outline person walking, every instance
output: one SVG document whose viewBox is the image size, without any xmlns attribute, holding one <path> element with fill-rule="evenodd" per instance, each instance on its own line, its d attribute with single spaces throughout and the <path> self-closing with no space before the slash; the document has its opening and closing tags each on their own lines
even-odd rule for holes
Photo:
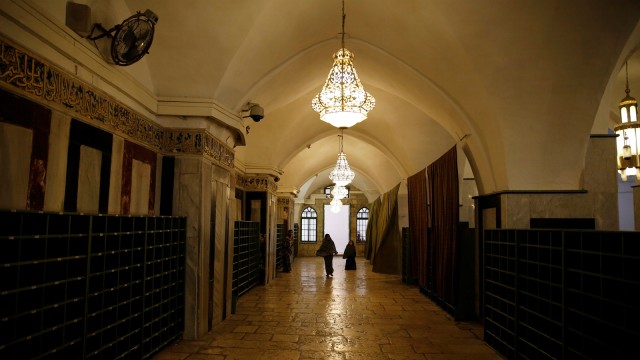
<svg viewBox="0 0 640 360">
<path fill-rule="evenodd" d="M 345 248 L 345 249 L 343 253 L 343 258 L 346 259 L 345 270 L 356 270 L 356 248 L 354 243 L 351 239 Z"/>
<path fill-rule="evenodd" d="M 334 243 L 330 235 L 326 234 L 320 247 L 315 254 L 318 256 L 323 256 L 324 260 L 326 274 L 326 278 L 332 276 L 334 271 L 332 263 L 334 255 L 338 254 Z"/>
</svg>

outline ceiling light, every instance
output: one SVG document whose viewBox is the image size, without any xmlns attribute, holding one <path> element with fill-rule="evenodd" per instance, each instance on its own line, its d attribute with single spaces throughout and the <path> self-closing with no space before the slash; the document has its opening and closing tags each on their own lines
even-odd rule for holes
<svg viewBox="0 0 640 360">
<path fill-rule="evenodd" d="M 312 108 L 319 113 L 322 120 L 338 128 L 348 128 L 366 119 L 368 112 L 375 107 L 375 99 L 368 93 L 364 89 L 358 77 L 355 69 L 353 63 L 354 54 L 344 47 L 345 23 L 344 0 L 342 1 L 342 18 L 341 49 L 333 55 L 334 63 L 331 69 L 321 92 L 312 99 Z"/>
<path fill-rule="evenodd" d="M 639 132 L 640 124 L 638 121 L 638 104 L 635 98 L 630 96 L 630 92 L 628 78 L 628 70 L 627 63 L 625 63 L 626 85 L 625 91 L 626 95 L 619 103 L 619 107 L 621 119 L 621 123 L 615 126 L 614 130 L 617 136 L 618 169 L 621 175 L 622 180 L 626 181 L 628 175 L 637 175 L 637 169 L 640 165 L 638 156 L 639 142 Z"/>
<path fill-rule="evenodd" d="M 348 193 L 348 189 L 344 186 L 341 186 L 337 185 L 335 186 L 334 186 L 331 192 L 334 198 L 341 200 L 347 197 L 349 192 Z"/>
<path fill-rule="evenodd" d="M 352 181 L 356 174 L 351 170 L 346 158 L 346 155 L 343 151 L 343 135 L 341 129 L 341 134 L 337 136 L 339 136 L 339 150 L 338 159 L 336 163 L 336 167 L 330 172 L 329 178 L 338 186 L 344 186 L 348 185 Z"/>
</svg>

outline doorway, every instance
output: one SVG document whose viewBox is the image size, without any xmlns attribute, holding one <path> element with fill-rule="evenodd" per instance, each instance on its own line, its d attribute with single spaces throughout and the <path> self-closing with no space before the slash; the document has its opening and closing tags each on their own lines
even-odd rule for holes
<svg viewBox="0 0 640 360">
<path fill-rule="evenodd" d="M 350 204 L 343 204 L 339 212 L 335 213 L 331 211 L 331 205 L 324 205 L 324 232 L 330 234 L 335 244 L 337 251 L 341 254 L 348 243 L 350 235 L 349 233 L 350 217 Z"/>
</svg>

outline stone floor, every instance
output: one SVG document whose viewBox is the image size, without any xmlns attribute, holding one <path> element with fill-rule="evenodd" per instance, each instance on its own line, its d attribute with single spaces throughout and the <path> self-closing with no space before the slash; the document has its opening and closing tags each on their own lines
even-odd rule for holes
<svg viewBox="0 0 640 360">
<path fill-rule="evenodd" d="M 238 299 L 236 312 L 201 339 L 189 341 L 183 340 L 170 345 L 152 359 L 159 360 L 248 359 L 252 360 L 267 359 L 287 360 L 292 359 L 428 359 L 432 360 L 503 359 L 482 341 L 482 326 L 472 322 L 455 322 L 443 311 L 418 291 L 417 287 L 404 285 L 399 276 L 373 273 L 367 260 L 358 257 L 358 270 L 344 271 L 344 259 L 334 257 L 335 274 L 332 278 L 325 277 L 322 257 L 296 258 L 291 273 L 278 273 L 277 278 L 268 285 L 255 287 Z"/>
</svg>

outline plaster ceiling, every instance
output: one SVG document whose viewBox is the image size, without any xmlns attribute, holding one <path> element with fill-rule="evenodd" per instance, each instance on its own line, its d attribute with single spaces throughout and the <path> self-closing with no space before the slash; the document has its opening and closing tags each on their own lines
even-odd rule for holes
<svg viewBox="0 0 640 360">
<path fill-rule="evenodd" d="M 381 194 L 434 161 L 462 139 L 482 192 L 511 189 L 551 189 L 578 188 L 582 165 L 575 155 L 584 157 L 588 136 L 601 122 L 605 130 L 625 87 L 618 71 L 637 43 L 640 2 L 621 0 L 472 0 L 346 0 L 346 47 L 355 54 L 355 67 L 365 88 L 378 102 L 367 120 L 345 131 L 344 150 L 357 177 L 353 184 L 368 194 Z M 136 11 L 152 10 L 160 17 L 150 54 L 135 64 L 125 69 L 160 99 L 211 101 L 238 115 L 248 101 L 259 103 L 265 110 L 265 118 L 257 124 L 249 119 L 238 120 L 251 131 L 243 134 L 247 145 L 236 147 L 236 160 L 248 169 L 268 169 L 282 176 L 279 185 L 294 188 L 315 188 L 329 184 L 328 173 L 337 160 L 338 130 L 322 122 L 311 108 L 311 99 L 320 91 L 332 63 L 332 54 L 340 48 L 341 0 L 164 0 L 86 0 L 93 10 L 104 9 L 103 18 L 123 18 Z M 640 95 L 640 61 L 636 55 L 630 64 L 631 83 Z"/>
</svg>

